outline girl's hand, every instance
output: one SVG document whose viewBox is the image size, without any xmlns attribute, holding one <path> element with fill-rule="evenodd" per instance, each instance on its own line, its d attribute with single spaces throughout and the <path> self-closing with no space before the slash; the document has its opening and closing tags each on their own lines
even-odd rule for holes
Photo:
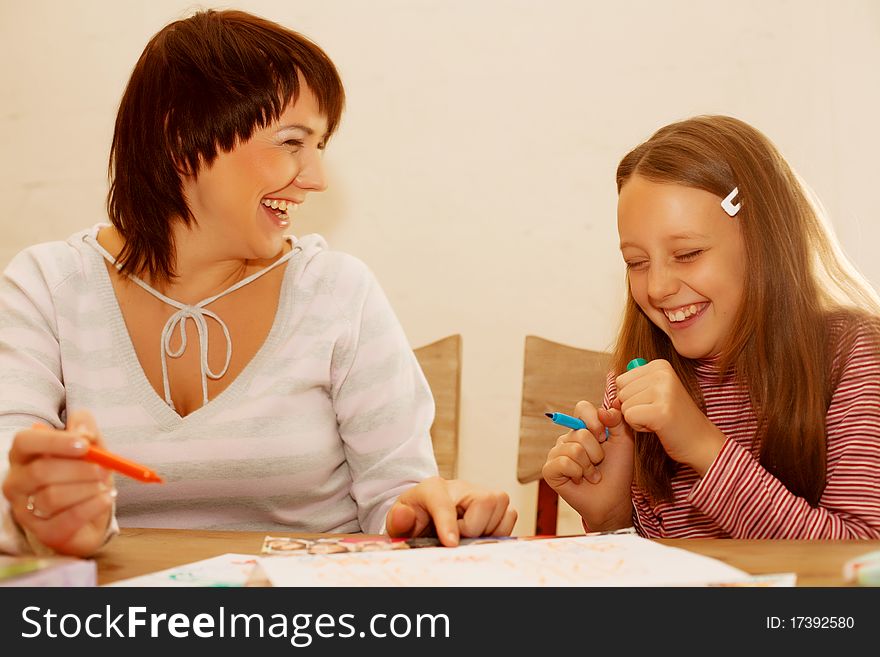
<svg viewBox="0 0 880 657">
<path fill-rule="evenodd" d="M 589 428 L 570 432 L 559 437 L 555 446 L 549 453 L 542 474 L 547 483 L 581 515 L 591 531 L 603 531 L 632 526 L 631 486 L 633 475 L 634 444 L 633 433 L 619 410 L 596 409 L 590 402 L 582 401 L 576 405 L 575 413 Z M 606 426 L 609 437 L 605 438 Z"/>
<path fill-rule="evenodd" d="M 509 496 L 504 492 L 484 490 L 460 480 L 445 480 L 439 477 L 432 477 L 411 488 L 399 497 L 386 516 L 386 526 L 389 536 L 423 536 L 434 532 L 445 546 L 456 546 L 460 536 L 473 537 L 488 535 L 502 536 L 511 534 L 517 518 L 517 512 L 509 506 Z"/>
<path fill-rule="evenodd" d="M 702 477 L 719 453 L 726 438 L 698 407 L 668 361 L 658 359 L 640 367 L 635 368 L 617 377 L 617 396 L 614 406 L 621 410 L 626 421 L 635 431 L 656 433 L 668 455 L 674 460 L 689 465 Z"/>
<path fill-rule="evenodd" d="M 103 447 L 94 419 L 89 412 L 77 411 L 69 415 L 66 431 L 60 431 L 43 424 L 18 432 L 9 451 L 9 469 L 1 490 L 10 504 L 14 520 L 44 545 L 59 553 L 77 556 L 89 556 L 103 545 L 116 493 L 110 473 L 101 467 L 78 458 L 86 452 L 90 441 Z"/>
</svg>

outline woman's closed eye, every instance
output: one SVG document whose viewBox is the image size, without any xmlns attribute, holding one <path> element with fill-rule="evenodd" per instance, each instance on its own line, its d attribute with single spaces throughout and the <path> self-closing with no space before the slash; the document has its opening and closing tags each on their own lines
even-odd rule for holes
<svg viewBox="0 0 880 657">
<path fill-rule="evenodd" d="M 301 149 L 305 147 L 305 141 L 295 139 L 285 140 L 284 145 L 290 147 L 295 151 L 299 151 Z M 315 148 L 319 151 L 323 152 L 326 148 L 327 142 L 323 140 L 317 144 L 316 144 Z"/>
</svg>

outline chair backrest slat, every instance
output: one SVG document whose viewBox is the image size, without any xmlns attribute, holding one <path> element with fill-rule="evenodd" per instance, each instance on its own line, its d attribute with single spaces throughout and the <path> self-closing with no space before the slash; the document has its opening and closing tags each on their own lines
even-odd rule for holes
<svg viewBox="0 0 880 657">
<path fill-rule="evenodd" d="M 434 398 L 436 409 L 435 419 L 431 429 L 431 437 L 440 475 L 445 478 L 455 478 L 457 466 L 462 350 L 461 335 L 452 335 L 425 346 L 415 349 L 414 351 L 431 389 Z"/>
<path fill-rule="evenodd" d="M 603 401 L 606 378 L 610 365 L 610 354 L 572 347 L 533 336 L 526 336 L 525 349 L 518 463 L 517 474 L 519 482 L 526 483 L 540 479 L 542 469 L 549 451 L 566 429 L 552 423 L 544 414 L 548 412 L 560 412 L 572 414 L 576 403 L 581 400 L 589 401 L 598 407 Z"/>
</svg>

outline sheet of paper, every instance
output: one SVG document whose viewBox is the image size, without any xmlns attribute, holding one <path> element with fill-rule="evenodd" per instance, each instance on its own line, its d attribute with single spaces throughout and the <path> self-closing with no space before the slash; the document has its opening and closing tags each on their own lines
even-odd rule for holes
<svg viewBox="0 0 880 657">
<path fill-rule="evenodd" d="M 739 579 L 732 581 L 722 581 L 714 582 L 709 586 L 718 587 L 758 587 L 762 588 L 779 587 L 796 587 L 797 577 L 796 573 L 775 573 L 777 574 L 754 575 L 744 579 Z"/>
<path fill-rule="evenodd" d="M 241 587 L 254 584 L 256 563 L 256 556 L 230 553 L 208 559 L 183 565 L 177 567 L 111 583 L 106 586 L 149 587 Z"/>
<path fill-rule="evenodd" d="M 680 549 L 666 546 L 632 535 L 616 535 L 510 541 L 459 547 L 321 555 L 304 555 L 294 558 L 279 556 L 263 556 L 257 561 L 273 586 L 615 586 L 684 586 L 747 580 L 748 574 L 719 561 Z"/>
<path fill-rule="evenodd" d="M 308 554 L 331 554 L 409 549 L 441 546 L 439 539 L 433 537 L 401 538 L 377 537 L 357 535 L 339 537 L 330 537 L 314 539 L 266 536 L 260 553 L 266 555 L 300 556 Z M 517 537 L 502 536 L 497 537 L 462 538 L 459 545 L 482 544 L 502 541 L 517 540 Z"/>
</svg>

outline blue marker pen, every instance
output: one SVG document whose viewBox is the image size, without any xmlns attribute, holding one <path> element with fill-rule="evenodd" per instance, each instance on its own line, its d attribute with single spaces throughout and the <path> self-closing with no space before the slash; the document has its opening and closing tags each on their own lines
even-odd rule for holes
<svg viewBox="0 0 880 657">
<path fill-rule="evenodd" d="M 556 412 L 552 413 L 544 413 L 549 418 L 556 424 L 575 430 L 587 429 L 585 423 L 580 419 L 561 413 Z M 607 427 L 605 429 L 605 436 L 606 442 L 609 438 L 609 431 Z"/>
<path fill-rule="evenodd" d="M 549 418 L 556 424 L 575 430 L 581 430 L 587 428 L 584 422 L 580 419 L 561 413 L 556 412 L 552 413 L 544 413 Z"/>
</svg>

